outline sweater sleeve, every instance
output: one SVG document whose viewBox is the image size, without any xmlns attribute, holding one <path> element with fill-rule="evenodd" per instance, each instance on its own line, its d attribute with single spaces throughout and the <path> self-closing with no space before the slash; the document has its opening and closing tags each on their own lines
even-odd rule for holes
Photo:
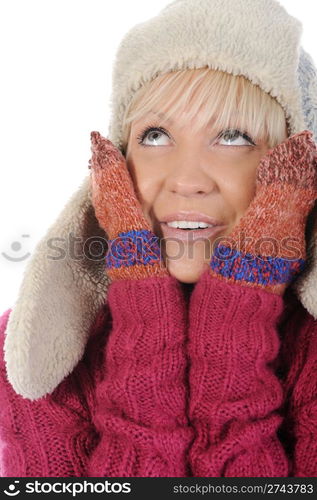
<svg viewBox="0 0 317 500">
<path fill-rule="evenodd" d="M 189 353 L 191 364 L 189 376 L 190 392 L 190 420 L 195 429 L 195 439 L 189 452 L 189 458 L 193 476 L 210 477 L 287 477 L 290 465 L 284 449 L 277 435 L 282 419 L 279 410 L 283 402 L 283 388 L 271 365 L 277 357 L 280 344 L 277 328 L 277 322 L 283 309 L 283 298 L 258 288 L 227 282 L 219 278 L 211 277 L 207 271 L 203 275 L 194 290 L 191 299 L 189 315 Z"/>
<path fill-rule="evenodd" d="M 10 308 L 0 317 L 0 477 L 81 477 L 86 475 L 86 467 L 88 458 L 92 450 L 97 444 L 98 436 L 92 425 L 87 403 L 83 395 L 84 391 L 89 392 L 90 376 L 82 360 L 69 376 L 65 378 L 53 392 L 37 400 L 29 400 L 16 393 L 7 378 L 6 368 L 4 358 L 4 344 L 5 332 L 10 313 Z"/>
<path fill-rule="evenodd" d="M 96 400 L 94 416 L 94 423 L 101 436 L 101 440 L 91 457 L 88 469 L 88 476 L 109 477 L 184 477 L 188 474 L 186 455 L 192 436 L 192 429 L 189 425 L 186 413 L 186 361 L 185 340 L 186 310 L 180 285 L 174 277 L 150 277 L 142 280 L 124 280 L 111 282 L 108 292 L 108 305 L 111 312 L 113 323 L 104 354 L 102 374 L 96 384 Z"/>
<path fill-rule="evenodd" d="M 282 437 L 291 459 L 291 468 L 289 477 L 317 477 L 317 320 L 310 315 L 296 299 L 291 304 L 291 313 L 288 320 L 283 326 L 283 341 L 281 353 L 281 363 L 284 388 L 286 396 L 285 416 L 282 428 Z"/>
</svg>

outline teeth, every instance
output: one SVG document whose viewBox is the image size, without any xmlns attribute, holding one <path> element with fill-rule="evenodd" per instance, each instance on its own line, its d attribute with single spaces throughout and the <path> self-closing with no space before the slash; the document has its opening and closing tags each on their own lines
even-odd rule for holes
<svg viewBox="0 0 317 500">
<path fill-rule="evenodd" d="M 172 221 L 167 223 L 169 227 L 185 229 L 191 229 L 206 228 L 211 227 L 213 226 L 204 222 L 184 221 Z"/>
</svg>

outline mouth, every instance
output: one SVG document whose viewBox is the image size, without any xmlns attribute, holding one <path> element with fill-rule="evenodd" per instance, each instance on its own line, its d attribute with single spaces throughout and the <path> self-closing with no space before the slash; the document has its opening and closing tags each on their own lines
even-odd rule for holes
<svg viewBox="0 0 317 500">
<path fill-rule="evenodd" d="M 186 229 L 171 227 L 165 222 L 161 222 L 160 224 L 164 238 L 172 238 L 190 243 L 200 239 L 207 239 L 211 238 L 215 236 L 225 229 L 226 226 L 222 225 L 213 226 L 205 228 L 186 228 Z"/>
</svg>

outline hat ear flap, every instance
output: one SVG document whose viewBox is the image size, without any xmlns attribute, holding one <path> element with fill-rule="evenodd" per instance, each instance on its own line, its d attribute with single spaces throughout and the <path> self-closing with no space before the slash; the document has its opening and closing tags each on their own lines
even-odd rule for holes
<svg viewBox="0 0 317 500">
<path fill-rule="evenodd" d="M 317 320 L 317 200 L 314 207 L 311 211 L 308 217 L 306 227 L 307 262 L 305 270 L 300 274 L 298 278 L 291 286 L 294 290 L 298 298 L 307 311 Z"/>
<path fill-rule="evenodd" d="M 300 49 L 300 55 L 298 69 L 298 78 L 301 95 L 302 107 L 305 123 L 305 128 L 309 130 L 313 133 L 315 142 L 317 142 L 317 71 L 312 58 L 301 46 Z"/>
<path fill-rule="evenodd" d="M 294 283 L 291 285 L 302 304 L 315 319 L 317 319 L 317 202 L 308 217 L 306 227 L 307 267 Z M 314 141 L 317 142 L 317 71 L 312 58 L 301 46 L 300 49 L 300 55 L 297 73 L 301 97 L 302 110 L 305 123 L 305 128 L 312 132 Z"/>
<path fill-rule="evenodd" d="M 48 230 L 46 234 L 38 243 L 26 269 L 16 303 L 11 312 L 7 326 L 4 347 L 8 378 L 15 392 L 31 400 L 39 398 L 53 391 L 58 384 L 72 371 L 83 355 L 92 325 L 101 307 L 106 301 L 109 279 L 105 272 L 103 255 L 96 257 L 107 250 L 107 236 L 98 223 L 91 202 L 91 187 L 90 176 L 87 176 L 83 183 L 67 203 L 56 221 Z"/>
</svg>

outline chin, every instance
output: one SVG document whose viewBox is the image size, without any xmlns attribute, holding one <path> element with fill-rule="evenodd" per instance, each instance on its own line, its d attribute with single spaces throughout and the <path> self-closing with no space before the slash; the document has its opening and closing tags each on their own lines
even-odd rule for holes
<svg viewBox="0 0 317 500">
<path fill-rule="evenodd" d="M 169 274 L 177 279 L 179 282 L 187 284 L 196 284 L 202 274 L 208 267 L 208 263 L 200 262 L 181 262 L 169 261 L 168 259 L 166 263 Z"/>
</svg>

